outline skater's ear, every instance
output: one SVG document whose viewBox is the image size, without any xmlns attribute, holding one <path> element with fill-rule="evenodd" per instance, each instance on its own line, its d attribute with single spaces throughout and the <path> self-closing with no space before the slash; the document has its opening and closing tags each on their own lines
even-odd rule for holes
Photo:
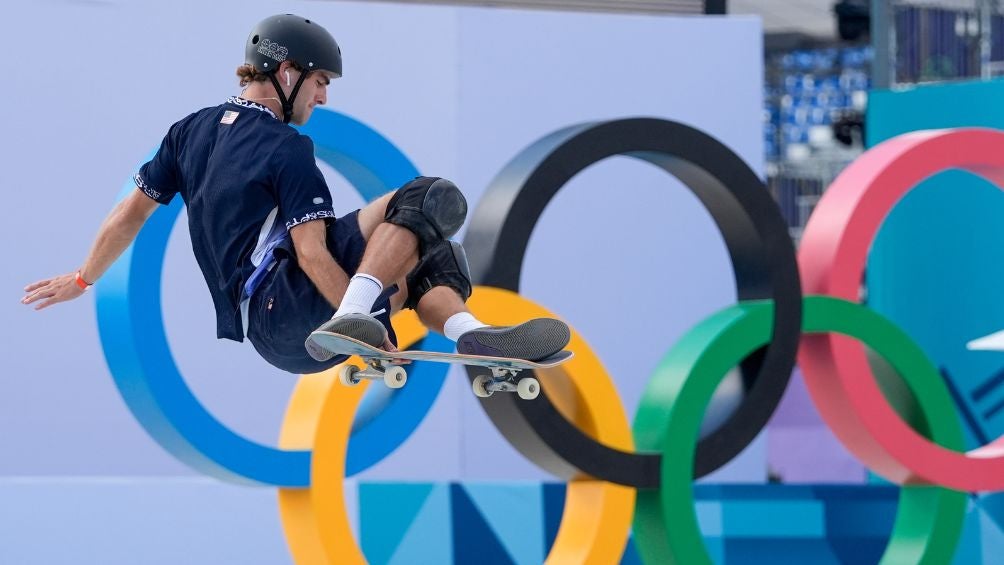
<svg viewBox="0 0 1004 565">
<path fill-rule="evenodd" d="M 281 63 L 277 71 L 276 78 L 281 86 L 282 85 L 287 92 L 292 90 L 292 87 L 297 81 L 301 72 L 296 64 L 288 60 Z"/>
</svg>

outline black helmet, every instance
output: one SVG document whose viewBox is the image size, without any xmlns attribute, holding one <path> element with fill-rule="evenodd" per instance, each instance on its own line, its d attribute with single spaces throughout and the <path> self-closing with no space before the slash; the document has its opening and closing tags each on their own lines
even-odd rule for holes
<svg viewBox="0 0 1004 565">
<path fill-rule="evenodd" d="M 289 14 L 270 16 L 258 23 L 249 35 L 246 46 L 245 62 L 254 66 L 256 70 L 266 74 L 274 86 L 283 108 L 283 121 L 287 124 L 291 120 L 294 100 L 305 78 L 310 71 L 322 70 L 332 73 L 336 78 L 342 75 L 342 61 L 340 49 L 333 37 L 320 25 L 302 17 Z M 295 62 L 303 71 L 287 99 L 275 77 L 275 73 L 282 62 L 288 60 Z"/>
<path fill-rule="evenodd" d="M 323 70 L 329 71 L 338 77 L 342 75 L 342 61 L 340 49 L 333 37 L 322 26 L 305 18 L 289 14 L 280 14 L 264 19 L 255 26 L 247 40 L 245 62 L 254 66 L 257 70 L 265 73 L 274 72 L 282 62 L 288 59 L 295 62 L 306 71 Z"/>
</svg>

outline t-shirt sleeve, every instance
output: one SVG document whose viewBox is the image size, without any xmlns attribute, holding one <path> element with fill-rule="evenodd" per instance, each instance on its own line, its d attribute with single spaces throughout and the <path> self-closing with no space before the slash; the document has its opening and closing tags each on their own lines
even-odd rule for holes
<svg viewBox="0 0 1004 565">
<path fill-rule="evenodd" d="M 176 153 L 177 141 L 176 137 L 180 129 L 179 124 L 175 124 L 169 130 L 152 160 L 141 166 L 139 172 L 134 175 L 134 180 L 138 188 L 149 197 L 161 204 L 168 204 L 178 192 L 178 182 Z"/>
<path fill-rule="evenodd" d="M 280 216 L 288 230 L 299 224 L 315 220 L 335 218 L 329 189 L 323 176 L 316 163 L 313 144 L 308 137 L 300 135 L 285 143 L 279 155 L 277 171 L 274 181 Z"/>
</svg>

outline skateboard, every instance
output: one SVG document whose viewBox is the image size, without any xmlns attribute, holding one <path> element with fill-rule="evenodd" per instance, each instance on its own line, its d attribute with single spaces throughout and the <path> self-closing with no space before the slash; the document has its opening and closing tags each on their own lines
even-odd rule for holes
<svg viewBox="0 0 1004 565">
<path fill-rule="evenodd" d="M 315 331 L 310 336 L 318 345 L 331 352 L 342 355 L 355 355 L 361 357 L 368 367 L 362 368 L 352 364 L 345 364 L 340 367 L 338 378 L 342 385 L 352 386 L 359 383 L 362 379 L 381 380 L 390 388 L 402 388 L 407 380 L 407 371 L 396 361 L 429 361 L 485 367 L 491 370 L 491 375 L 477 375 L 472 384 L 474 395 L 485 399 L 496 392 L 516 392 L 520 398 L 528 400 L 536 398 L 540 391 L 539 383 L 535 377 L 520 377 L 521 372 L 528 369 L 542 369 L 557 366 L 571 358 L 574 354 L 566 349 L 540 361 L 533 361 L 510 358 L 452 353 L 407 350 L 391 353 L 344 335 L 323 331 Z"/>
</svg>

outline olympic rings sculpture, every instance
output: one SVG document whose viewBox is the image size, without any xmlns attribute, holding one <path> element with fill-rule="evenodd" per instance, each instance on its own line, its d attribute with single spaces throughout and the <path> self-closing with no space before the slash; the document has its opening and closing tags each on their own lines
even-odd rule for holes
<svg viewBox="0 0 1004 565">
<path fill-rule="evenodd" d="M 568 481 L 565 511 L 549 562 L 607 563 L 619 560 L 632 529 L 643 560 L 654 563 L 709 563 L 693 507 L 692 481 L 723 465 L 749 444 L 775 410 L 797 358 L 816 406 L 842 443 L 876 473 L 902 485 L 898 515 L 882 562 L 950 562 L 960 535 L 967 491 L 1004 489 L 1004 438 L 966 454 L 959 419 L 945 384 L 922 350 L 899 327 L 856 301 L 869 245 L 884 217 L 900 197 L 930 174 L 961 167 L 999 184 L 1004 180 L 1004 133 L 985 129 L 944 130 L 904 135 L 879 145 L 850 165 L 829 188 L 807 225 L 797 259 L 779 211 L 762 184 L 742 160 L 714 138 L 689 126 L 660 119 L 637 118 L 574 126 L 552 133 L 527 148 L 498 174 L 473 214 L 466 239 L 476 288 L 468 306 L 480 318 L 493 325 L 555 314 L 517 294 L 522 259 L 530 234 L 544 207 L 568 180 L 590 164 L 614 155 L 629 155 L 657 165 L 678 178 L 702 200 L 721 230 L 734 265 L 739 302 L 701 321 L 667 352 L 648 384 L 631 427 L 612 380 L 583 337 L 573 330 L 571 362 L 547 371 L 542 395 L 533 401 L 517 401 L 509 394 L 479 400 L 504 437 L 534 463 Z M 159 283 L 167 237 L 179 211 L 174 205 L 156 212 L 133 246 L 98 286 L 98 319 L 106 358 L 127 405 L 151 436 L 176 457 L 203 472 L 225 480 L 278 486 L 285 535 L 297 563 L 365 563 L 365 557 L 354 539 L 344 502 L 342 479 L 382 459 L 408 437 L 401 420 L 415 426 L 435 399 L 446 372 L 416 365 L 412 371 L 433 370 L 421 387 L 407 387 L 360 423 L 356 411 L 366 409 L 366 387 L 337 387 L 334 370 L 301 377 L 289 404 L 278 447 L 262 446 L 233 433 L 211 416 L 186 387 L 167 349 L 159 303 Z M 320 111 L 307 131 L 318 143 L 317 156 L 333 166 L 369 201 L 418 173 L 412 164 L 382 136 L 348 117 Z M 729 368 L 742 367 L 745 395 L 741 405 L 719 428 L 698 440 L 698 430 L 710 397 Z M 393 318 L 403 346 L 447 349 L 451 344 L 427 333 L 412 312 Z M 897 374 L 871 374 L 862 344 L 884 357 Z"/>
</svg>

